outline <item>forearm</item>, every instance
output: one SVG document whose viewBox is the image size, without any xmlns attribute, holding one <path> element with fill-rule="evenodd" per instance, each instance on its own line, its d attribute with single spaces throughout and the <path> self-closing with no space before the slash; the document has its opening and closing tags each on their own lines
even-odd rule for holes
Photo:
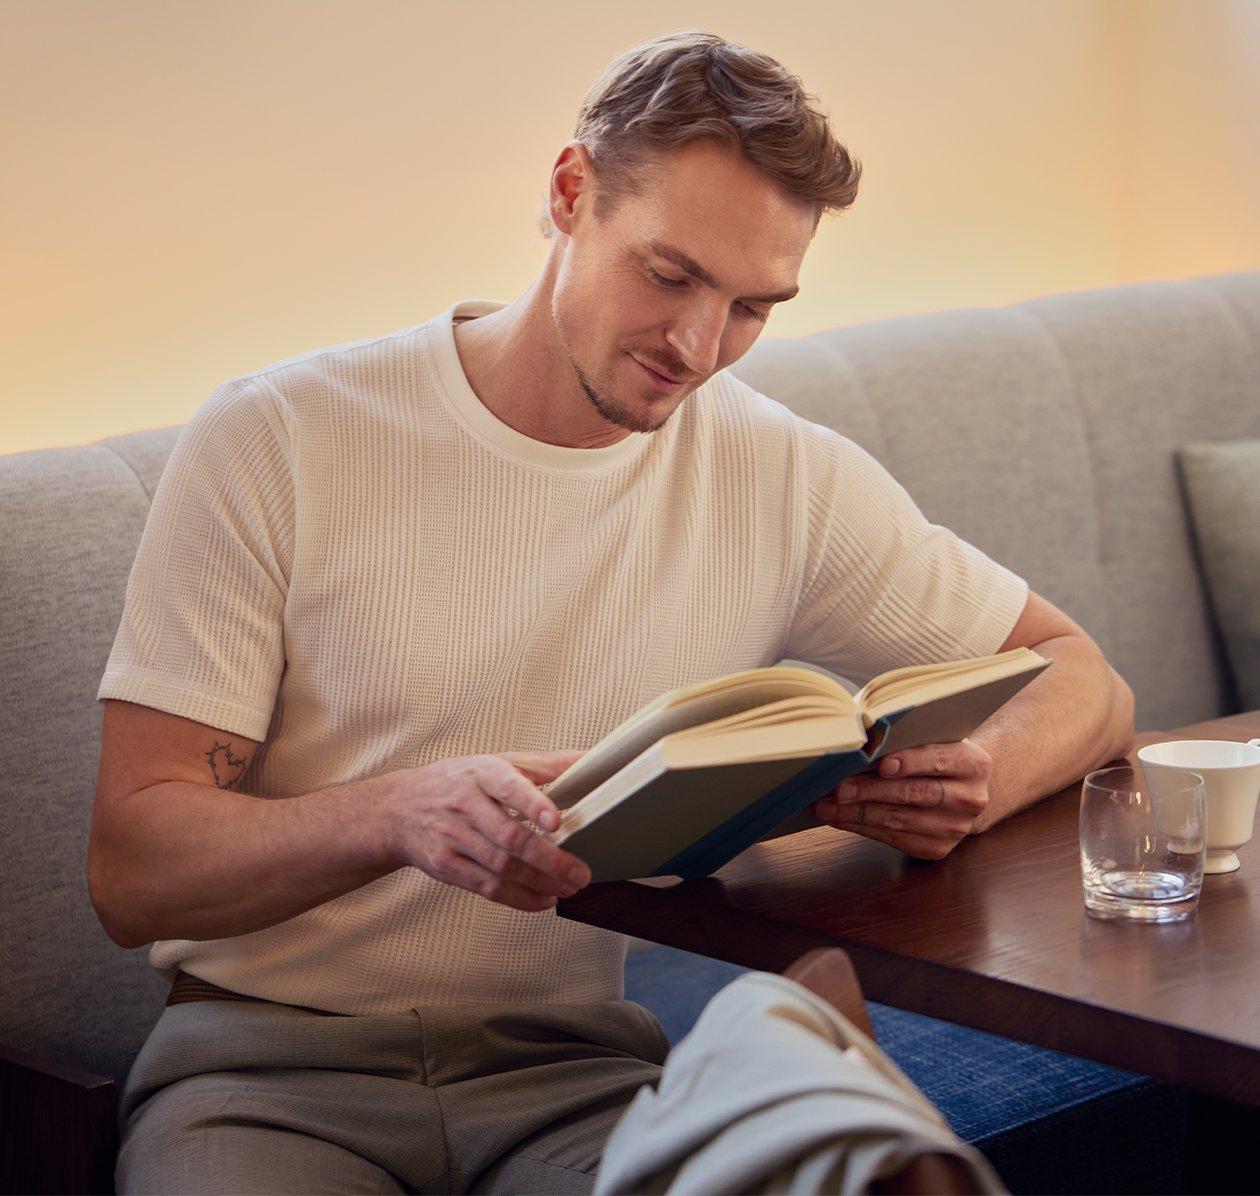
<svg viewBox="0 0 1260 1196">
<path fill-rule="evenodd" d="M 93 837 L 88 860 L 92 899 L 103 924 L 120 944 L 133 948 L 158 939 L 204 940 L 242 935 L 279 923 L 393 871 L 388 830 L 389 773 L 287 798 L 261 798 L 214 786 L 182 782 L 162 783 L 128 796 L 127 816 L 114 818 Z"/>
<path fill-rule="evenodd" d="M 1034 650 L 1055 663 L 967 737 L 987 751 L 992 760 L 988 807 L 974 825 L 977 832 L 1057 791 L 1111 760 L 1123 757 L 1133 747 L 1133 693 L 1093 644 L 1076 636 L 1061 636 L 1038 643 Z"/>
</svg>

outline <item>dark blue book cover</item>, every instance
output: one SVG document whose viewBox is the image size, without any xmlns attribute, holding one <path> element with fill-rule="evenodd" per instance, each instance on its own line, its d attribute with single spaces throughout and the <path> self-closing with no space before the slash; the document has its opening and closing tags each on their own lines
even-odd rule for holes
<svg viewBox="0 0 1260 1196">
<path fill-rule="evenodd" d="M 831 791 L 850 776 L 861 771 L 878 757 L 889 728 L 909 711 L 897 711 L 878 720 L 871 727 L 867 748 L 827 754 L 814 759 L 798 772 L 654 870 L 652 876 L 674 875 L 690 880 L 710 875 L 787 819 Z"/>
</svg>

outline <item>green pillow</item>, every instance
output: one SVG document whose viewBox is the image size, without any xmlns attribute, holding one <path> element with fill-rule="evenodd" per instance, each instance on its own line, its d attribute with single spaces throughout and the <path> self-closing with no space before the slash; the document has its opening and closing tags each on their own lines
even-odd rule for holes
<svg viewBox="0 0 1260 1196">
<path fill-rule="evenodd" d="M 1243 710 L 1260 709 L 1260 438 L 1228 442 L 1193 442 L 1178 449 L 1178 456 L 1202 568 L 1207 581 L 1212 607 L 1227 650 L 1235 687 Z"/>
</svg>

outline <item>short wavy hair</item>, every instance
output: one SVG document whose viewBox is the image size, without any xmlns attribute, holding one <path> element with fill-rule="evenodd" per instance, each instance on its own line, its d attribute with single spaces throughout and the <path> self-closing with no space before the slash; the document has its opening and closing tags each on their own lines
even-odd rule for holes
<svg viewBox="0 0 1260 1196">
<path fill-rule="evenodd" d="M 691 29 L 663 35 L 625 50 L 605 67 L 582 101 L 574 134 L 589 153 L 596 175 L 594 213 L 601 220 L 610 216 L 626 198 L 643 196 L 661 175 L 660 153 L 699 139 L 709 139 L 738 151 L 748 162 L 798 198 L 816 205 L 814 232 L 824 212 L 841 212 L 855 201 L 862 167 L 832 135 L 825 113 L 816 107 L 818 97 L 806 92 L 801 81 L 771 57 L 705 30 Z M 543 198 L 539 222 L 543 237 L 554 238 L 557 232 L 549 216 L 549 196 Z"/>
</svg>

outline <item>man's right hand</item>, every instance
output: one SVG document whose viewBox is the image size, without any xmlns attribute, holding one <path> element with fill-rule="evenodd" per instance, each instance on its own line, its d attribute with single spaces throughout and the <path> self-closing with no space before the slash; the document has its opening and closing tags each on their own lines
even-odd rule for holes
<svg viewBox="0 0 1260 1196">
<path fill-rule="evenodd" d="M 514 809 L 547 831 L 559 825 L 559 810 L 537 786 L 556 778 L 585 753 L 580 750 L 542 752 L 513 751 L 440 760 L 418 768 L 399 770 L 380 779 L 392 783 L 388 796 L 393 854 L 398 866 L 414 866 L 441 881 L 458 886 L 514 908 L 534 912 L 554 907 L 559 896 L 569 896 L 591 881 L 587 864 L 560 848 L 508 812 Z"/>
</svg>

